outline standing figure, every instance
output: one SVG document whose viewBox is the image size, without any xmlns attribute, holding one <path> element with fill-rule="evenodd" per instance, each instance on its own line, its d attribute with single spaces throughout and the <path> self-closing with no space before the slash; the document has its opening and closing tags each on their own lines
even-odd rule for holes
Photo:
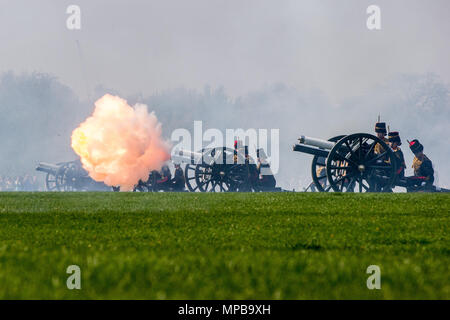
<svg viewBox="0 0 450 320">
<path fill-rule="evenodd" d="M 397 180 L 403 178 L 405 173 L 406 166 L 403 153 L 400 147 L 402 143 L 399 134 L 399 132 L 395 131 L 393 132 L 389 132 L 388 137 L 389 143 L 392 150 L 395 156 L 396 166 L 397 167 L 396 178 Z"/>
<path fill-rule="evenodd" d="M 181 164 L 176 163 L 175 165 L 174 163 L 175 169 L 174 177 L 172 180 L 172 190 L 174 191 L 178 191 L 180 192 L 185 190 L 185 179 L 183 171 L 180 165 Z"/>
<path fill-rule="evenodd" d="M 378 117 L 378 121 L 375 125 L 376 136 L 381 140 L 387 144 L 389 144 L 389 140 L 385 138 L 387 134 L 386 126 L 386 122 L 380 122 L 380 117 Z M 378 192 L 393 191 L 385 188 L 385 181 L 376 177 L 371 179 L 370 187 L 371 191 Z M 386 151 L 380 143 L 376 143 L 373 150 L 376 155 L 381 155 Z M 387 154 L 377 160 L 378 165 L 385 165 L 388 160 Z"/>
<path fill-rule="evenodd" d="M 387 143 L 389 142 L 387 138 L 386 140 L 387 129 L 386 131 L 386 123 L 384 122 L 377 122 L 375 125 L 375 131 L 378 138 L 383 141 Z M 375 155 L 376 154 L 381 154 L 385 151 L 383 147 L 378 143 L 377 143 L 374 148 Z"/>
<path fill-rule="evenodd" d="M 161 190 L 166 191 L 170 188 L 171 182 L 171 173 L 169 167 L 165 164 L 164 164 L 161 169 L 160 175 L 156 180 L 156 187 L 157 191 Z"/>
<path fill-rule="evenodd" d="M 260 191 L 276 191 L 276 180 L 270 168 L 270 164 L 267 162 L 267 158 L 265 153 L 263 149 L 257 149 L 257 166 L 256 166 L 258 177 L 259 178 L 258 183 Z"/>
<path fill-rule="evenodd" d="M 433 185 L 434 179 L 434 171 L 433 166 L 431 161 L 423 152 L 424 147 L 416 138 L 409 143 L 410 150 L 414 153 L 415 157 L 413 161 L 412 167 L 414 170 L 414 176 L 407 178 L 407 192 L 422 191 L 436 191 Z"/>
</svg>

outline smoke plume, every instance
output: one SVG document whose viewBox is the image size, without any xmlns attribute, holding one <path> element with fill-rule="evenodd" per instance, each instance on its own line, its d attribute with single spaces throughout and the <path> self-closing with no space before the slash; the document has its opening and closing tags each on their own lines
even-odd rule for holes
<svg viewBox="0 0 450 320">
<path fill-rule="evenodd" d="M 110 186 L 120 186 L 122 191 L 131 190 L 139 180 L 147 180 L 149 172 L 153 170 L 159 170 L 164 162 L 170 158 L 169 145 L 161 137 L 162 132 L 161 125 L 154 113 L 148 113 L 146 105 L 136 104 L 134 108 L 128 105 L 127 101 L 117 96 L 106 94 L 95 103 L 94 113 L 72 132 L 72 148 L 80 156 L 83 166 L 94 180 L 105 183 Z"/>
</svg>

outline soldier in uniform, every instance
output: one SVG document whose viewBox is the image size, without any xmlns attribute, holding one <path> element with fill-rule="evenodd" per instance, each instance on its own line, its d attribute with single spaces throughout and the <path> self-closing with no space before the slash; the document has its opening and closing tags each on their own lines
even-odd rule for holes
<svg viewBox="0 0 450 320">
<path fill-rule="evenodd" d="M 272 191 L 276 190 L 276 180 L 270 168 L 270 166 L 266 159 L 266 156 L 263 149 L 258 149 L 257 152 L 257 167 L 256 167 L 259 180 L 259 189 L 262 191 Z"/>
<path fill-rule="evenodd" d="M 161 172 L 156 175 L 156 182 L 155 186 L 157 191 L 161 190 L 165 191 L 169 189 L 171 184 L 171 173 L 169 167 L 165 164 L 161 167 Z"/>
<path fill-rule="evenodd" d="M 389 144 L 389 140 L 387 139 L 386 138 L 387 132 L 386 127 L 386 123 L 384 122 L 380 122 L 380 118 L 378 118 L 378 122 L 375 124 L 375 128 L 376 136 L 387 144 Z M 390 190 L 384 190 L 384 182 L 376 178 L 373 178 L 373 182 L 372 180 L 371 185 L 372 190 L 371 191 L 379 192 L 384 191 L 392 191 Z M 382 145 L 378 143 L 374 146 L 374 153 L 378 155 L 384 153 L 385 151 Z M 384 156 L 379 159 L 379 163 L 383 164 L 387 159 L 388 158 Z"/>
<path fill-rule="evenodd" d="M 181 164 L 174 164 L 175 168 L 174 178 L 173 178 L 171 182 L 172 184 L 172 189 L 175 191 L 184 191 L 185 189 L 185 179 L 183 171 L 180 165 Z"/>
<path fill-rule="evenodd" d="M 435 189 L 433 185 L 434 179 L 434 171 L 433 166 L 431 161 L 423 152 L 424 146 L 416 139 L 415 139 L 408 143 L 411 150 L 415 156 L 412 167 L 414 170 L 414 176 L 408 177 L 407 182 L 407 191 L 434 191 Z"/>
<path fill-rule="evenodd" d="M 386 139 L 387 130 L 386 129 L 386 123 L 382 122 L 377 122 L 375 125 L 375 131 L 378 138 L 388 144 L 388 139 Z M 374 153 L 377 154 L 381 154 L 385 151 L 382 146 L 378 143 L 377 143 L 374 148 Z"/>
<path fill-rule="evenodd" d="M 389 132 L 388 137 L 389 143 L 392 150 L 395 156 L 395 157 L 397 169 L 396 175 L 397 173 L 397 179 L 404 178 L 404 177 L 406 166 L 403 153 L 400 147 L 402 143 L 399 134 L 399 132 L 395 131 L 393 132 Z"/>
</svg>

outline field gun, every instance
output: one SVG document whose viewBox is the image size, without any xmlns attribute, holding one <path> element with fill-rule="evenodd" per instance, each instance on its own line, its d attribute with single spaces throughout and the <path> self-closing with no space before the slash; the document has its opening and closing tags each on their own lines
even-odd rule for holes
<svg viewBox="0 0 450 320">
<path fill-rule="evenodd" d="M 199 191 L 202 192 L 222 192 L 245 191 L 276 191 L 274 178 L 271 175 L 271 180 L 267 178 L 260 180 L 259 169 L 255 160 L 249 155 L 248 146 L 235 146 L 235 148 L 221 147 L 209 148 L 205 148 L 198 152 L 181 149 L 175 150 L 172 154 L 172 161 L 186 163 L 185 171 L 184 169 L 186 185 L 191 192 Z M 257 155 L 259 155 L 260 150 L 257 150 Z M 269 183 L 264 182 L 270 180 Z"/>
<path fill-rule="evenodd" d="M 385 142 L 373 135 L 364 133 L 357 133 L 349 135 L 343 135 L 334 137 L 328 140 L 324 140 L 305 136 L 300 136 L 298 144 L 293 145 L 293 150 L 298 152 L 310 154 L 314 156 L 312 161 L 311 172 L 314 185 L 319 191 L 326 192 L 330 191 L 341 192 L 364 192 L 387 191 L 391 190 L 396 185 L 402 185 L 401 181 L 397 181 L 395 156 L 390 148 Z M 380 144 L 382 151 L 379 155 L 374 151 L 376 144 Z"/>
<path fill-rule="evenodd" d="M 36 170 L 46 173 L 45 182 L 47 191 L 109 191 L 112 189 L 101 182 L 97 182 L 90 178 L 87 171 L 83 169 L 80 160 L 53 164 L 44 162 L 40 162 L 36 168 Z"/>
</svg>

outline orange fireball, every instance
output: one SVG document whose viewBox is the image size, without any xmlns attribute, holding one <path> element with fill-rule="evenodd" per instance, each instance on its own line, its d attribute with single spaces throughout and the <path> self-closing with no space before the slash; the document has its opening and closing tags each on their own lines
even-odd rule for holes
<svg viewBox="0 0 450 320">
<path fill-rule="evenodd" d="M 95 181 L 100 181 L 110 186 L 121 186 L 121 190 L 132 190 L 139 180 L 147 180 L 150 170 L 160 170 L 164 162 L 170 158 L 169 144 L 163 140 L 161 126 L 154 113 L 148 113 L 146 105 L 138 104 L 133 107 L 129 106 L 125 99 L 107 94 L 95 102 L 95 112 L 72 132 L 72 148 L 80 157 L 84 168 Z"/>
</svg>

